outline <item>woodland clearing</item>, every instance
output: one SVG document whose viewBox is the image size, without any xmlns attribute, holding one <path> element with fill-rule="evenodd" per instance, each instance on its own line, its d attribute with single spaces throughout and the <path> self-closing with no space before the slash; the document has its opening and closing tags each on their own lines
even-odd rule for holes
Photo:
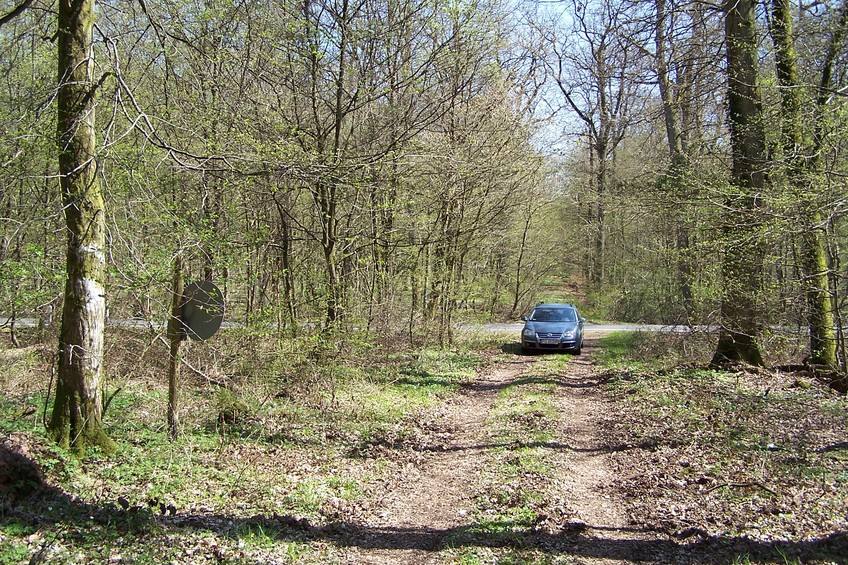
<svg viewBox="0 0 848 565">
<path fill-rule="evenodd" d="M 333 361 L 334 373 L 316 373 L 298 386 L 269 382 L 261 389 L 247 379 L 227 383 L 185 382 L 184 434 L 174 443 L 167 442 L 161 386 L 149 378 L 128 379 L 107 412 L 110 431 L 122 447 L 118 454 L 77 459 L 47 443 L 38 427 L 45 385 L 32 377 L 40 368 L 36 349 L 4 351 L 3 497 L 0 518 L 0 563 L 647 563 L 848 563 L 848 463 L 845 398 L 811 380 L 776 372 L 717 372 L 696 368 L 659 368 L 643 359 L 660 357 L 661 342 L 685 337 L 617 334 L 587 342 L 583 355 L 521 356 L 505 336 L 459 349 L 391 353 L 381 361 L 351 354 Z"/>
</svg>

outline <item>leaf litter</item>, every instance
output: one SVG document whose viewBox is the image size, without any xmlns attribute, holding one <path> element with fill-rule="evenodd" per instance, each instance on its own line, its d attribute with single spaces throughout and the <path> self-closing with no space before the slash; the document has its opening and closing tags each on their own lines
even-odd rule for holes
<svg viewBox="0 0 848 565">
<path fill-rule="evenodd" d="M 20 550 L 20 562 L 29 562 L 39 555 L 53 561 L 145 562 L 145 558 L 183 563 L 427 563 L 456 562 L 611 563 L 846 562 L 846 486 L 848 463 L 845 398 L 790 375 L 689 370 L 601 372 L 591 365 L 591 346 L 563 369 L 540 379 L 531 369 L 541 360 L 487 352 L 487 362 L 458 391 L 393 423 L 353 429 L 344 418 L 327 418 L 321 431 L 298 437 L 274 436 L 274 418 L 258 419 L 264 440 L 241 442 L 237 434 L 196 461 L 216 472 L 183 485 L 185 492 L 150 491 L 150 484 L 110 483 L 103 473 L 116 463 L 97 459 L 86 462 L 89 488 L 67 479 L 79 470 L 31 434 L 9 434 L 5 451 L 38 455 L 38 461 L 52 461 L 40 493 L 3 498 L 1 540 Z M 495 425 L 491 415 L 503 389 L 526 381 L 535 393 L 547 393 L 555 413 L 525 399 L 526 410 L 508 417 L 509 434 Z M 225 488 L 204 483 L 222 476 L 242 478 Z"/>
</svg>

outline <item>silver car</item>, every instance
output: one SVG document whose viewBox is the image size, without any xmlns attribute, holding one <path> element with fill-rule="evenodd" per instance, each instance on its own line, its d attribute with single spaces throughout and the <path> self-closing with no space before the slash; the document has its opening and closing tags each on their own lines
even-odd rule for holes
<svg viewBox="0 0 848 565">
<path fill-rule="evenodd" d="M 549 350 L 562 350 L 580 354 L 583 344 L 583 331 L 585 320 L 579 313 L 576 307 L 572 304 L 542 303 L 535 307 L 529 317 L 521 316 L 525 323 L 522 330 L 521 339 L 522 352 L 526 353 Z"/>
</svg>

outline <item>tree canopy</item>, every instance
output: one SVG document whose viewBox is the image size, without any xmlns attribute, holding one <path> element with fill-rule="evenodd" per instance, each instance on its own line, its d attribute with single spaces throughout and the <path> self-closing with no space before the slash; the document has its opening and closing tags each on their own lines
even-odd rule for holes
<svg viewBox="0 0 848 565">
<path fill-rule="evenodd" d="M 189 280 L 214 280 L 225 292 L 228 320 L 284 337 L 312 331 L 361 331 L 386 338 L 449 343 L 458 320 L 511 319 L 539 300 L 576 300 L 592 318 L 720 326 L 714 361 L 761 364 L 784 329 L 810 334 L 805 356 L 811 363 L 846 368 L 845 342 L 841 329 L 846 282 L 841 265 L 844 246 L 844 106 L 846 5 L 837 1 L 805 5 L 776 0 L 761 14 L 751 2 L 717 5 L 675 0 L 618 0 L 532 4 L 485 0 L 316 0 L 271 2 L 251 0 L 101 1 L 33 0 L 0 4 L 3 88 L 0 92 L 0 209 L 0 311 L 9 318 L 14 341 L 18 319 L 37 318 L 42 339 L 59 339 L 62 368 L 82 358 L 68 356 L 78 347 L 94 357 L 93 366 L 59 383 L 86 383 L 99 404 L 97 371 L 106 318 L 143 320 L 155 334 L 174 310 L 175 267 Z M 81 290 L 104 301 L 80 321 Z M 81 339 L 70 336 L 72 318 Z"/>
</svg>

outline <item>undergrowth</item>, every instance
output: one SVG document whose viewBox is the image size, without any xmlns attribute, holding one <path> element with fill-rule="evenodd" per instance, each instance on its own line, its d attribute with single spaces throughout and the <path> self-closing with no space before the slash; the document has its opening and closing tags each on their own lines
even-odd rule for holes
<svg viewBox="0 0 848 565">
<path fill-rule="evenodd" d="M 347 519 L 380 479 L 406 465 L 404 443 L 414 441 L 414 431 L 426 410 L 450 396 L 486 361 L 466 345 L 448 349 L 428 348 L 411 351 L 387 348 L 357 336 L 327 344 L 311 335 L 287 340 L 236 328 L 206 343 L 187 343 L 181 381 L 179 438 L 169 442 L 166 427 L 167 390 L 162 351 L 148 345 L 151 338 L 123 330 L 109 337 L 107 396 L 112 398 L 104 418 L 107 433 L 121 446 L 117 454 L 106 457 L 93 450 L 80 460 L 50 444 L 43 426 L 44 406 L 48 405 L 49 365 L 37 349 L 0 351 L 0 385 L 4 393 L 0 402 L 0 431 L 5 439 L 0 448 L 1 463 L 19 457 L 34 464 L 31 485 L 18 489 L 0 483 L 0 563 L 55 562 L 118 562 L 131 556 L 134 563 L 269 562 L 323 562 L 329 558 L 321 543 L 313 547 L 307 540 L 320 528 Z"/>
</svg>

